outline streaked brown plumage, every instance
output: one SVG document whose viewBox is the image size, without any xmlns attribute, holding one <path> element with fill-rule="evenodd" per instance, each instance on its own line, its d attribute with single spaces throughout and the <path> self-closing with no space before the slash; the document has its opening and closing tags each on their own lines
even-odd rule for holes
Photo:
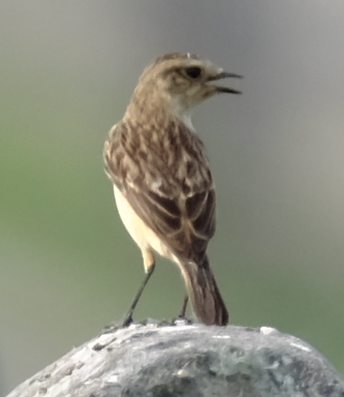
<svg viewBox="0 0 344 397">
<path fill-rule="evenodd" d="M 236 90 L 209 84 L 209 82 L 226 77 L 241 77 L 223 71 L 209 62 L 189 54 L 174 53 L 165 55 L 146 68 L 140 78 L 122 121 L 115 125 L 110 132 L 104 148 L 104 155 L 106 172 L 113 183 L 117 206 L 122 220 L 128 231 L 141 249 L 146 273 L 151 273 L 154 268 L 154 251 L 178 264 L 182 274 L 196 315 L 203 323 L 223 325 L 228 322 L 228 313 L 215 281 L 206 252 L 208 242 L 215 232 L 215 195 L 213 179 L 205 153 L 203 144 L 194 132 L 190 117 L 190 109 L 198 103 L 220 92 L 240 93 Z"/>
</svg>

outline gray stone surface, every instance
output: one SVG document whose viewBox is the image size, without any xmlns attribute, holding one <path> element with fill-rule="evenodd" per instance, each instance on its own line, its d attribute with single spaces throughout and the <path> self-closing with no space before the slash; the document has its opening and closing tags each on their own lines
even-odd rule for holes
<svg viewBox="0 0 344 397">
<path fill-rule="evenodd" d="M 170 397 L 174 396 L 193 397 L 268 397 L 272 396 L 299 397 L 344 397 L 344 384 L 343 379 L 325 358 L 309 345 L 301 340 L 289 335 L 283 334 L 272 328 L 264 327 L 253 329 L 235 326 L 220 327 L 191 324 L 180 321 L 173 325 L 169 324 L 161 325 L 151 322 L 145 325 L 134 324 L 127 328 L 116 328 L 110 329 L 89 342 L 75 349 L 16 388 L 8 397 L 36 397 L 40 396 L 53 397 L 115 397 L 119 396 L 132 397 Z"/>
</svg>

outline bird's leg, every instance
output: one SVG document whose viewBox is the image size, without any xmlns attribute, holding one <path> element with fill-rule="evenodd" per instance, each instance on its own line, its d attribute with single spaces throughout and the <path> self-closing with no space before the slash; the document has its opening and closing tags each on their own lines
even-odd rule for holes
<svg viewBox="0 0 344 397">
<path fill-rule="evenodd" d="M 141 296 L 143 291 L 149 280 L 154 270 L 154 266 L 151 266 L 146 274 L 142 284 L 141 285 L 130 307 L 125 319 L 123 323 L 123 327 L 129 326 L 133 321 L 132 315 Z"/>
<path fill-rule="evenodd" d="M 155 265 L 154 257 L 151 252 L 143 252 L 144 266 L 146 273 L 145 277 L 130 307 L 128 312 L 122 325 L 124 327 L 129 326 L 133 321 L 133 313 L 141 296 L 143 291 L 149 280 L 154 271 Z"/>
<path fill-rule="evenodd" d="M 186 294 L 184 299 L 182 309 L 178 317 L 179 318 L 183 318 L 181 319 L 185 318 L 186 311 L 188 303 L 188 301 L 189 299 L 187 294 Z"/>
</svg>

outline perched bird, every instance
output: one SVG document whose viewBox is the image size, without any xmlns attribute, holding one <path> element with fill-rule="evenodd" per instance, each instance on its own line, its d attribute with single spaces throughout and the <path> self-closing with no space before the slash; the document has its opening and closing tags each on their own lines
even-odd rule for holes
<svg viewBox="0 0 344 397">
<path fill-rule="evenodd" d="M 228 321 L 228 313 L 211 269 L 206 251 L 209 240 L 213 237 L 215 230 L 215 198 L 214 183 L 202 141 L 195 133 L 191 120 L 191 111 L 194 106 L 219 93 L 241 94 L 237 90 L 213 84 L 213 82 L 225 78 L 240 78 L 241 76 L 226 72 L 209 61 L 187 53 L 170 53 L 157 59 L 143 71 L 122 120 L 111 129 L 104 148 L 104 157 L 106 173 L 113 183 L 115 199 L 120 216 L 127 230 L 141 250 L 146 277 L 132 305 L 125 323 L 129 324 L 132 320 L 133 310 L 155 266 L 155 252 L 177 264 L 181 271 L 191 303 L 198 319 L 205 324 L 225 325 Z"/>
</svg>

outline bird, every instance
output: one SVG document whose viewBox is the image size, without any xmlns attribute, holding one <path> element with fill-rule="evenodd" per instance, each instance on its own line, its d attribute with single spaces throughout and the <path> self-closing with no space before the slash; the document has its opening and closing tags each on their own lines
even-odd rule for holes
<svg viewBox="0 0 344 397">
<path fill-rule="evenodd" d="M 130 235 L 141 251 L 145 273 L 145 278 L 131 306 L 123 325 L 129 325 L 133 320 L 133 312 L 142 293 L 155 268 L 155 253 L 169 259 L 179 267 L 185 283 L 187 293 L 183 307 L 184 316 L 188 298 L 199 321 L 207 325 L 227 325 L 229 316 L 227 309 L 216 282 L 207 254 L 207 246 L 215 231 L 215 209 L 216 201 L 213 177 L 203 143 L 197 135 L 191 120 L 192 109 L 198 104 L 220 93 L 241 94 L 238 90 L 213 83 L 225 78 L 241 78 L 241 75 L 227 72 L 213 63 L 194 54 L 176 52 L 163 55 L 146 67 L 140 77 L 121 121 L 112 127 L 105 142 L 103 154 L 106 173 L 113 185 L 115 199 L 120 217 Z"/>
</svg>

